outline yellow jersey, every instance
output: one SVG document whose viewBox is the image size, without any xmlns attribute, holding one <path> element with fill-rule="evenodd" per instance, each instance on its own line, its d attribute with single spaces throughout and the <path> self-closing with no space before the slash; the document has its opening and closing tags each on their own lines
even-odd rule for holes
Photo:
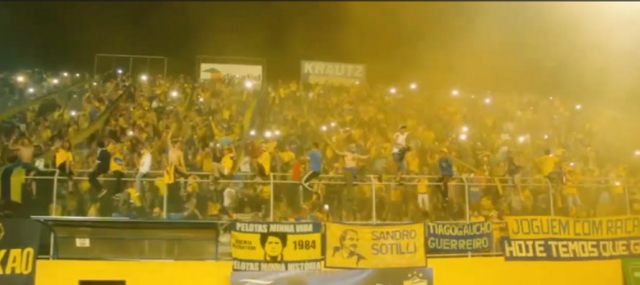
<svg viewBox="0 0 640 285">
<path fill-rule="evenodd" d="M 545 176 L 549 175 L 554 169 L 555 165 L 558 161 L 558 157 L 550 155 L 545 155 L 543 156 L 542 156 L 538 159 L 542 174 Z"/>
<path fill-rule="evenodd" d="M 428 194 L 428 183 L 429 183 L 427 179 L 421 179 L 417 182 L 419 183 L 417 186 L 417 193 L 420 194 Z"/>
<path fill-rule="evenodd" d="M 112 172 L 119 171 L 123 171 L 124 169 L 124 160 L 122 154 L 118 153 L 116 153 L 112 155 L 112 156 L 110 164 L 110 171 Z"/>
<path fill-rule="evenodd" d="M 264 151 L 260 156 L 259 155 L 258 162 L 263 166 L 265 173 L 265 175 L 270 175 L 271 158 L 269 152 Z"/>
<path fill-rule="evenodd" d="M 56 167 L 58 167 L 62 164 L 69 161 L 73 161 L 73 157 L 72 153 L 61 148 L 56 152 L 55 157 L 55 161 Z"/>
</svg>

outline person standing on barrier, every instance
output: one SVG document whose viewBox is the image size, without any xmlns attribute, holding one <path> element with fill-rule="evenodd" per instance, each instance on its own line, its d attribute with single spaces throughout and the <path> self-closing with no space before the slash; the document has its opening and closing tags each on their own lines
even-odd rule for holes
<svg viewBox="0 0 640 285">
<path fill-rule="evenodd" d="M 346 152 L 335 150 L 336 154 L 344 156 L 344 175 L 346 183 L 346 191 L 343 191 L 342 195 L 340 212 L 342 212 L 345 217 L 347 213 L 346 205 L 351 205 L 352 197 L 351 198 L 353 187 L 352 188 L 353 181 L 357 180 L 358 164 L 358 160 L 366 159 L 370 156 L 361 155 L 357 153 L 356 145 L 353 143 L 351 143 L 348 148 Z"/>
<path fill-rule="evenodd" d="M 142 156 L 139 164 L 135 187 L 136 192 L 144 198 L 144 191 L 143 187 L 142 180 L 146 174 L 150 171 L 152 163 L 152 156 L 148 146 L 144 146 L 142 152 Z M 145 201 L 142 198 L 141 201 Z"/>
<path fill-rule="evenodd" d="M 35 181 L 31 178 L 35 172 L 36 173 L 37 169 L 33 163 L 33 155 L 35 148 L 34 144 L 30 139 L 26 137 L 20 140 L 19 144 L 14 144 L 15 136 L 10 140 L 9 145 L 10 149 L 16 151 L 18 156 L 18 162 L 19 166 L 25 169 L 27 178 L 27 184 L 31 186 L 32 195 L 35 199 L 36 194 Z"/>
<path fill-rule="evenodd" d="M 349 182 L 355 180 L 357 176 L 358 168 L 358 160 L 368 159 L 369 155 L 361 155 L 357 153 L 356 145 L 353 143 L 351 143 L 348 148 L 346 152 L 342 152 L 335 149 L 336 154 L 344 156 L 344 169 L 347 181 Z M 348 183 L 348 187 L 352 187 L 350 183 Z"/>
<path fill-rule="evenodd" d="M 98 151 L 96 164 L 93 171 L 89 175 L 89 182 L 93 190 L 92 195 L 96 195 L 94 194 L 97 193 L 97 198 L 101 198 L 103 196 L 108 192 L 104 189 L 101 183 L 99 182 L 98 177 L 109 172 L 110 168 L 111 155 L 105 147 L 105 142 L 101 140 L 97 142 Z"/>
<path fill-rule="evenodd" d="M 449 189 L 448 184 L 450 180 L 454 174 L 453 165 L 453 161 L 445 148 L 442 148 L 440 152 L 440 157 L 438 161 L 438 165 L 441 176 L 437 183 L 442 183 L 441 189 L 441 193 L 443 198 L 443 202 L 445 210 L 449 203 Z"/>
<path fill-rule="evenodd" d="M 406 169 L 405 157 L 406 153 L 410 150 L 406 143 L 406 139 L 409 133 L 407 131 L 405 125 L 401 125 L 398 131 L 393 136 L 392 141 L 393 145 L 392 152 L 393 161 L 397 164 L 397 172 L 396 181 L 401 184 L 402 175 L 405 173 Z"/>
<path fill-rule="evenodd" d="M 309 170 L 303 177 L 301 184 L 304 188 L 314 193 L 314 189 L 309 186 L 310 182 L 315 179 L 316 181 L 320 177 L 322 169 L 322 155 L 319 149 L 319 145 L 317 142 L 313 142 L 311 149 L 307 153 L 307 158 L 309 162 Z"/>
<path fill-rule="evenodd" d="M 55 165 L 58 171 L 59 176 L 66 177 L 68 182 L 68 191 L 72 191 L 73 171 L 71 170 L 71 166 L 73 162 L 73 156 L 71 152 L 71 145 L 70 141 L 66 140 L 61 143 L 61 145 L 54 148 L 55 152 Z"/>
<path fill-rule="evenodd" d="M 116 179 L 113 188 L 113 195 L 120 194 L 123 190 L 125 185 L 121 182 L 124 177 L 124 173 L 125 167 L 124 162 L 124 158 L 121 150 L 122 146 L 118 144 L 113 144 L 112 146 L 110 168 L 109 168 L 115 179 Z"/>
<path fill-rule="evenodd" d="M 183 212 L 184 208 L 182 201 L 180 183 L 175 174 L 181 174 L 184 178 L 188 177 L 184 161 L 184 155 L 182 151 L 182 142 L 178 140 L 175 144 L 171 142 L 172 132 L 170 131 L 167 137 L 168 151 L 168 156 L 167 165 L 164 173 L 167 192 L 167 209 L 168 213 L 178 213 Z"/>
</svg>

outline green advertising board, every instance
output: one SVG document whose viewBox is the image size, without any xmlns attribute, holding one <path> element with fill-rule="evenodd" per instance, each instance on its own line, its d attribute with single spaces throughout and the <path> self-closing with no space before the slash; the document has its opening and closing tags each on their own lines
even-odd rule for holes
<svg viewBox="0 0 640 285">
<path fill-rule="evenodd" d="M 640 259 L 622 259 L 622 263 L 623 271 L 624 276 L 626 285 L 640 285 Z"/>
</svg>

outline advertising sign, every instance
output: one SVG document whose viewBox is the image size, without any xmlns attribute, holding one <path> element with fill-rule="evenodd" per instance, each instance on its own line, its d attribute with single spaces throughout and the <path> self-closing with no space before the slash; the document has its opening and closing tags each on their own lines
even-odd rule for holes
<svg viewBox="0 0 640 285">
<path fill-rule="evenodd" d="M 216 79 L 246 81 L 250 81 L 258 86 L 262 83 L 263 77 L 263 69 L 261 65 L 226 64 L 216 63 L 200 63 L 200 80 L 207 80 Z"/>
<path fill-rule="evenodd" d="M 337 63 L 313 61 L 301 61 L 301 80 L 308 83 L 317 84 L 330 83 L 334 84 L 351 85 L 357 83 L 366 81 L 366 66 L 361 64 Z"/>
</svg>

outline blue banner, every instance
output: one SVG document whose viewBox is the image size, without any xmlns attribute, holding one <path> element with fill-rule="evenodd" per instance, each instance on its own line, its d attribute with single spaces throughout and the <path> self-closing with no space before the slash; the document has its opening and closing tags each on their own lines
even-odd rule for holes
<svg viewBox="0 0 640 285">
<path fill-rule="evenodd" d="M 34 221 L 29 219 L 0 219 L 0 284 L 23 285 L 34 285 L 35 281 L 36 263 L 40 238 L 40 229 L 41 225 Z"/>
<path fill-rule="evenodd" d="M 327 271 L 300 271 L 278 272 L 232 272 L 231 277 L 231 285 L 325 285 L 329 284 L 352 285 L 370 285 L 374 284 L 395 285 L 434 285 L 434 279 L 433 268 L 424 267 L 408 267 L 406 268 L 392 268 L 362 269 Z"/>
<path fill-rule="evenodd" d="M 451 223 L 443 222 L 441 223 L 428 223 L 426 227 L 427 235 L 427 252 L 446 252 L 450 253 L 467 252 L 476 252 L 489 251 L 493 246 L 492 226 L 490 222 L 475 222 L 462 224 L 458 223 Z"/>
</svg>

